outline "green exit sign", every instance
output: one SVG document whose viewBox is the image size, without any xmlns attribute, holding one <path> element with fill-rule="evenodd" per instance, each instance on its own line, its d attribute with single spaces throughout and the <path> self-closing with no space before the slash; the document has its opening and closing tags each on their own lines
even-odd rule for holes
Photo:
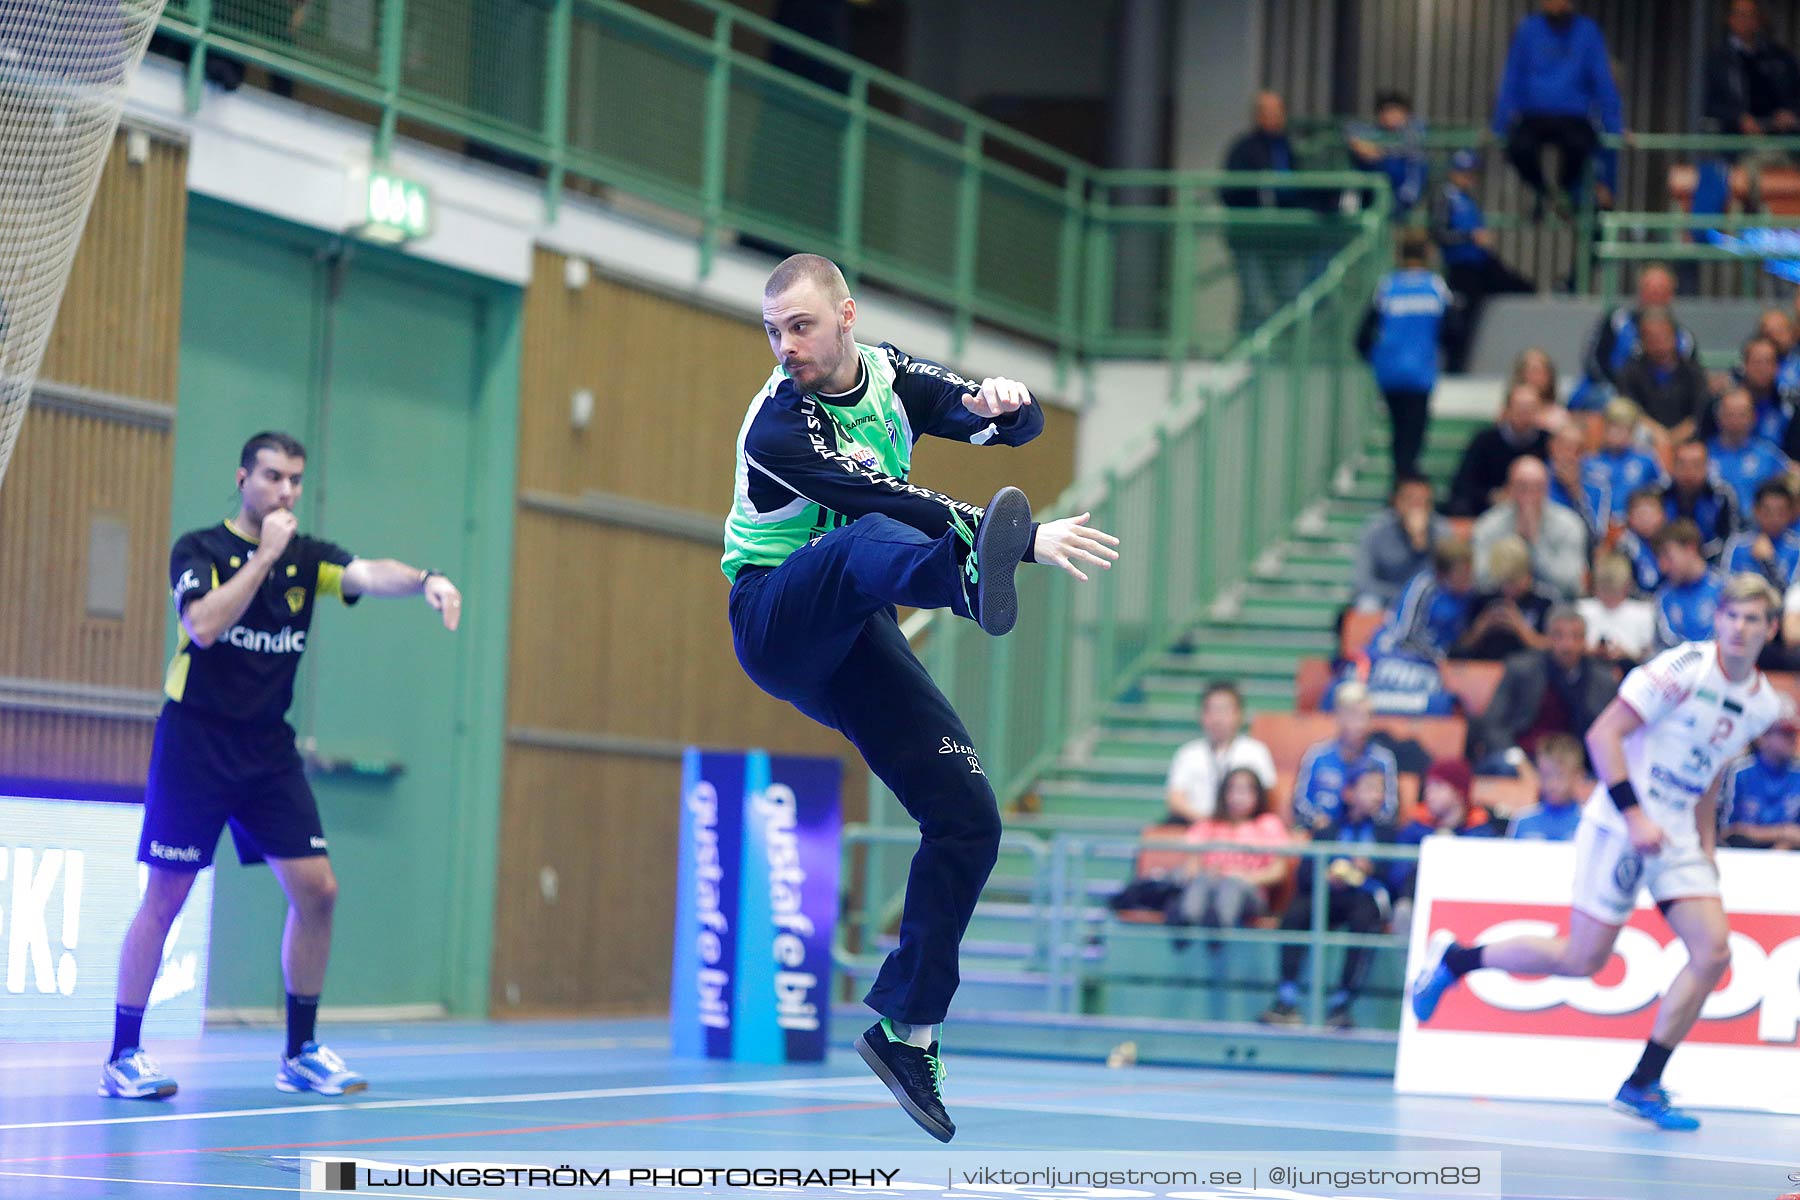
<svg viewBox="0 0 1800 1200">
<path fill-rule="evenodd" d="M 434 214 L 428 188 L 423 184 L 380 169 L 373 169 L 360 174 L 354 185 L 350 216 L 352 230 L 360 236 L 373 241 L 395 244 L 426 236 L 431 232 Z"/>
</svg>

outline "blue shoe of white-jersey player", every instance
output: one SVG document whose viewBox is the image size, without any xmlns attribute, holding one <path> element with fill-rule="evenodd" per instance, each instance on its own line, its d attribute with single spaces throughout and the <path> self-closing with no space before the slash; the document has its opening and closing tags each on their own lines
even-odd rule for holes
<svg viewBox="0 0 1800 1200">
<path fill-rule="evenodd" d="M 165 1073 L 142 1048 L 131 1048 L 104 1066 L 98 1094 L 117 1098 L 136 1099 L 162 1099 L 174 1095 L 178 1089 L 176 1081 Z"/>
<path fill-rule="evenodd" d="M 1698 1119 L 1672 1105 L 1670 1096 L 1660 1083 L 1640 1088 L 1627 1081 L 1620 1089 L 1612 1103 L 1614 1110 L 1648 1121 L 1661 1129 L 1675 1131 L 1690 1131 L 1698 1129 L 1700 1123 Z"/>
<path fill-rule="evenodd" d="M 1445 955 L 1458 944 L 1451 940 L 1445 943 L 1432 966 L 1415 977 L 1410 990 L 1410 1000 L 1413 1013 L 1418 1022 L 1425 1023 L 1431 1019 L 1444 993 L 1458 984 L 1459 979 L 1445 964 Z"/>
<path fill-rule="evenodd" d="M 349 1068 L 335 1052 L 315 1041 L 308 1041 L 302 1047 L 300 1054 L 281 1060 L 275 1082 L 277 1088 L 285 1092 L 311 1092 L 322 1095 L 336 1096 L 364 1091 L 368 1086 L 368 1080 Z"/>
</svg>

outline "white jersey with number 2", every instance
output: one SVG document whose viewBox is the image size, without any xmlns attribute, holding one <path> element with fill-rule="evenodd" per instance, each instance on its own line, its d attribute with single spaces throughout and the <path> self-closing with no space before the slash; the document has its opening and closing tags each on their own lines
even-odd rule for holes
<svg viewBox="0 0 1800 1200">
<path fill-rule="evenodd" d="M 1617 694 L 1644 722 L 1622 741 L 1630 781 L 1646 814 L 1661 827 L 1673 847 L 1698 846 L 1695 806 L 1720 771 L 1780 717 L 1784 699 L 1759 671 L 1752 670 L 1746 678 L 1734 683 L 1723 674 L 1715 641 L 1685 643 L 1668 650 L 1627 674 Z M 1584 809 L 1582 820 L 1623 831 L 1625 821 L 1602 786 Z"/>
</svg>

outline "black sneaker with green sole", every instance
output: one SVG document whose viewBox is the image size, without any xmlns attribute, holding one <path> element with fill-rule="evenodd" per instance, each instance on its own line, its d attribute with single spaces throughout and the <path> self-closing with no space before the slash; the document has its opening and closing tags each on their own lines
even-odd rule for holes
<svg viewBox="0 0 1800 1200">
<path fill-rule="evenodd" d="M 855 1046 L 860 1056 L 889 1089 L 909 1116 L 928 1133 L 941 1142 L 949 1142 L 955 1134 L 955 1127 L 942 1103 L 941 1090 L 945 1072 L 938 1055 L 939 1044 L 934 1041 L 929 1049 L 923 1050 L 893 1037 L 884 1020 L 877 1022 L 857 1038 Z"/>
</svg>

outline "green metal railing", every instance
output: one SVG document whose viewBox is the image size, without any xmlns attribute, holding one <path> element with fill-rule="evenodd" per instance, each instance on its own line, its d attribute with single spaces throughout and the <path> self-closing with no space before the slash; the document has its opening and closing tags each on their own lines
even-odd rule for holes
<svg viewBox="0 0 1800 1200">
<path fill-rule="evenodd" d="M 1074 355 L 1217 355 L 1235 343 L 1233 257 L 1253 252 L 1311 266 L 1347 246 L 1365 223 L 1338 211 L 1338 193 L 1368 178 L 1353 172 L 1282 176 L 1300 206 L 1263 212 L 1227 210 L 1216 197 L 1219 173 L 1110 173 L 720 0 L 670 0 L 671 21 L 618 0 L 321 0 L 298 9 L 286 0 L 170 0 L 161 32 L 188 47 L 188 105 L 202 104 L 208 59 L 224 56 L 336 98 L 370 120 L 373 158 L 385 161 L 400 132 L 461 142 L 539 177 L 551 217 L 570 191 L 630 193 L 700 222 L 703 275 L 729 236 L 832 255 L 853 281 L 871 280 L 946 310 L 959 347 L 977 320 L 1055 344 L 1066 369 Z M 768 46 L 778 47 L 824 84 L 765 61 Z"/>
</svg>

